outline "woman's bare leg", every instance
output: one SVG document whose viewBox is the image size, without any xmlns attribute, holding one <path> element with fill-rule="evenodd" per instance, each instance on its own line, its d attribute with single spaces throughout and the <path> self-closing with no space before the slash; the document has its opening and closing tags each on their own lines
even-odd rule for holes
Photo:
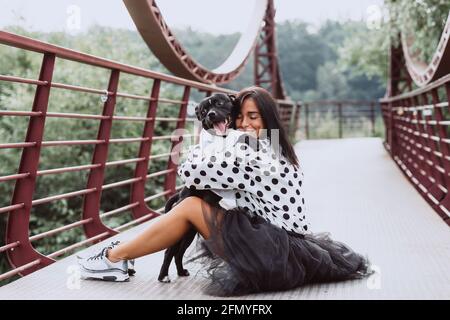
<svg viewBox="0 0 450 320">
<path fill-rule="evenodd" d="M 193 226 L 205 239 L 209 239 L 209 231 L 206 224 L 203 213 L 205 209 L 209 211 L 210 207 L 207 203 L 200 198 L 192 196 L 185 199 L 173 208 L 168 213 L 161 216 L 147 229 L 141 234 L 132 240 L 119 245 L 108 252 L 108 259 L 113 262 L 128 259 L 132 259 L 160 251 L 173 245 L 180 240 L 189 229 Z"/>
</svg>

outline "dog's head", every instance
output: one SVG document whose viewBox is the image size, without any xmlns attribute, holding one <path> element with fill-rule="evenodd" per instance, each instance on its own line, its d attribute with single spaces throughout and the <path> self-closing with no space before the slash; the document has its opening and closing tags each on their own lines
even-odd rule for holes
<svg viewBox="0 0 450 320">
<path fill-rule="evenodd" d="M 232 124 L 232 118 L 235 112 L 236 104 L 236 96 L 230 94 L 216 93 L 203 99 L 195 109 L 195 112 L 198 119 L 202 124 L 203 129 L 208 130 L 214 128 L 215 134 L 221 136 L 226 135 L 226 131 Z"/>
</svg>

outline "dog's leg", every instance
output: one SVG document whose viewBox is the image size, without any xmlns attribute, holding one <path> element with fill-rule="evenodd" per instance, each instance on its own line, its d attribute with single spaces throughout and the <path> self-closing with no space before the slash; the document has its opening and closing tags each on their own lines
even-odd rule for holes
<svg viewBox="0 0 450 320">
<path fill-rule="evenodd" d="M 162 266 L 160 270 L 160 273 L 158 277 L 158 281 L 165 283 L 170 283 L 171 281 L 168 275 L 170 264 L 175 254 L 179 249 L 180 245 L 181 244 L 177 243 L 165 251 L 164 260 Z"/>
<path fill-rule="evenodd" d="M 168 275 L 170 265 L 173 258 L 178 251 L 181 245 L 181 239 L 179 242 L 168 248 L 167 248 L 165 252 L 163 264 L 162 264 L 158 278 L 159 281 L 165 283 L 170 283 L 171 281 Z M 182 197 L 182 192 L 174 194 L 166 203 L 165 208 L 165 213 L 168 213 L 172 208 L 174 206 L 179 202 Z"/>
<path fill-rule="evenodd" d="M 178 276 L 188 276 L 190 275 L 188 271 L 189 270 L 184 269 L 183 266 L 182 260 L 185 252 L 190 245 L 193 241 L 197 233 L 197 231 L 193 228 L 191 228 L 185 235 L 181 241 L 181 244 L 179 249 L 175 254 L 175 262 L 177 269 Z"/>
</svg>

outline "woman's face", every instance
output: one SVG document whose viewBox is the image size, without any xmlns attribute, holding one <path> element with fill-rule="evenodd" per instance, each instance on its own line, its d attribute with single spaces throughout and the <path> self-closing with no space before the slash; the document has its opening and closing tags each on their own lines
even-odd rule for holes
<svg viewBox="0 0 450 320">
<path fill-rule="evenodd" d="M 236 128 L 239 130 L 244 131 L 255 134 L 257 136 L 259 136 L 261 132 L 261 129 L 265 129 L 263 121 L 260 113 L 257 106 L 252 98 L 246 98 L 241 106 L 240 112 L 236 119 Z"/>
</svg>

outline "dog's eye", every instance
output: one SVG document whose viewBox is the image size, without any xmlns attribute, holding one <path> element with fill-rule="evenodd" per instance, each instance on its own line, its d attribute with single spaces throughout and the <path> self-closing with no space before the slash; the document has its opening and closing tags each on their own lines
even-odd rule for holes
<svg viewBox="0 0 450 320">
<path fill-rule="evenodd" d="M 218 106 L 222 106 L 224 104 L 223 101 L 219 101 L 217 104 Z"/>
</svg>

